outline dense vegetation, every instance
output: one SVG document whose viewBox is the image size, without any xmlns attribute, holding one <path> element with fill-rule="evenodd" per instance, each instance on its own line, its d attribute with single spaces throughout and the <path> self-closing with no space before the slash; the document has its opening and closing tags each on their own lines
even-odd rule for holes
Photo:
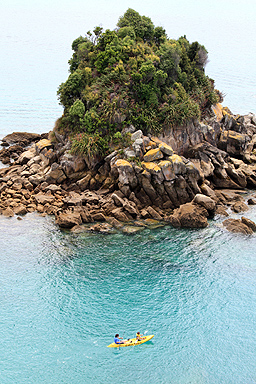
<svg viewBox="0 0 256 384">
<path fill-rule="evenodd" d="M 74 152 L 86 154 L 106 153 L 111 145 L 123 141 L 125 136 L 121 134 L 122 129 L 131 124 L 145 133 L 157 133 L 166 127 L 183 124 L 191 118 L 201 118 L 218 99 L 213 81 L 205 75 L 204 70 L 207 59 L 207 50 L 197 42 L 190 44 L 185 36 L 175 40 L 168 38 L 165 31 L 162 27 L 155 27 L 150 18 L 141 15 L 132 9 L 128 9 L 118 22 L 116 30 L 104 30 L 100 27 L 96 27 L 93 32 L 89 31 L 85 37 L 80 36 L 72 43 L 73 55 L 69 62 L 70 68 L 70 74 L 66 82 L 59 85 L 58 94 L 60 102 L 64 107 L 64 113 L 58 124 L 59 128 L 68 132 L 72 138 Z"/>
</svg>

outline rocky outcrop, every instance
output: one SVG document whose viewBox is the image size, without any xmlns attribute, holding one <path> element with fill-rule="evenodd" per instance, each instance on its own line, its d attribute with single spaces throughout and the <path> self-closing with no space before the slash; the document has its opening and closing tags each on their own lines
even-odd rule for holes
<svg viewBox="0 0 256 384">
<path fill-rule="evenodd" d="M 176 228 L 203 228 L 207 227 L 208 223 L 207 221 L 208 213 L 206 209 L 199 205 L 191 203 L 187 203 L 183 205 L 182 205 L 177 209 L 175 209 L 173 214 L 169 217 L 169 220 L 172 226 Z"/>
<path fill-rule="evenodd" d="M 108 223 L 113 226 L 143 220 L 155 220 L 170 223 L 175 227 L 200 228 L 207 226 L 207 218 L 215 215 L 228 215 L 225 207 L 229 206 L 236 213 L 248 210 L 250 204 L 254 204 L 254 200 L 248 201 L 248 205 L 243 202 L 241 192 L 245 187 L 256 188 L 256 158 L 254 151 L 256 120 L 254 115 L 242 116 L 233 116 L 219 105 L 217 117 L 212 117 L 208 122 L 200 123 L 194 121 L 184 127 L 177 127 L 166 130 L 159 137 L 145 136 L 141 130 L 131 129 L 131 145 L 123 150 L 115 150 L 103 159 L 93 159 L 89 166 L 88 159 L 70 154 L 70 141 L 56 132 L 53 142 L 46 135 L 27 136 L 23 134 L 4 138 L 3 143 L 7 163 L 12 161 L 9 167 L 0 169 L 0 212 L 6 216 L 21 215 L 37 210 L 40 214 L 55 214 L 57 225 L 68 228 L 93 222 Z M 127 228 L 127 233 L 134 230 Z M 110 224 L 110 217 L 114 224 Z"/>
<path fill-rule="evenodd" d="M 223 221 L 223 225 L 229 232 L 245 234 L 254 234 L 252 233 L 256 230 L 251 228 L 255 228 L 255 223 L 251 222 L 251 220 L 247 219 L 244 218 L 243 220 L 235 219 L 227 219 Z"/>
<path fill-rule="evenodd" d="M 11 134 L 9 134 L 2 139 L 2 144 L 3 146 L 7 146 L 15 144 L 18 144 L 24 147 L 25 146 L 26 146 L 32 142 L 35 142 L 41 139 L 42 137 L 42 135 L 34 133 L 22 132 L 14 132 Z"/>
</svg>

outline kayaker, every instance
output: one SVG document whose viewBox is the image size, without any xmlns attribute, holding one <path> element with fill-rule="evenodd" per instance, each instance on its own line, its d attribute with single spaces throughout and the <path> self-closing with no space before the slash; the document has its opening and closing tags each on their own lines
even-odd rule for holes
<svg viewBox="0 0 256 384">
<path fill-rule="evenodd" d="M 143 333 L 141 336 L 140 332 L 137 332 L 136 335 L 136 340 L 138 341 L 142 340 Z"/>
<path fill-rule="evenodd" d="M 120 337 L 119 338 L 119 334 L 116 334 L 114 338 L 114 343 L 119 344 L 123 344 L 126 342 L 122 340 L 124 339 Z"/>
</svg>

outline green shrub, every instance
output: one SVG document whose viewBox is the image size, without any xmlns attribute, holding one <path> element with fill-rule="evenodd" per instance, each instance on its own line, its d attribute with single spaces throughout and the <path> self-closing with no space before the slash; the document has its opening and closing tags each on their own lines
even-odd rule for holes
<svg viewBox="0 0 256 384">
<path fill-rule="evenodd" d="M 144 133 L 159 133 L 164 129 L 172 126 L 185 124 L 189 119 L 198 118 L 207 114 L 211 106 L 219 100 L 219 93 L 215 92 L 213 80 L 209 79 L 204 72 L 204 67 L 207 61 L 207 50 L 197 42 L 189 43 L 185 35 L 176 40 L 168 38 L 165 31 L 162 27 L 155 27 L 150 18 L 141 15 L 137 12 L 129 8 L 119 19 L 116 29 L 103 31 L 102 27 L 96 27 L 92 32 L 88 31 L 86 36 L 77 38 L 72 45 L 73 55 L 69 62 L 70 66 L 70 74 L 67 80 L 59 86 L 58 93 L 59 101 L 64 107 L 64 114 L 58 125 L 59 129 L 66 131 L 73 137 L 72 151 L 91 155 L 95 152 L 99 154 L 108 151 L 112 145 L 126 145 L 129 141 L 124 136 L 120 137 L 120 131 L 126 126 L 133 124 L 136 129 L 142 129 Z M 80 132 L 82 136 L 73 136 Z"/>
</svg>

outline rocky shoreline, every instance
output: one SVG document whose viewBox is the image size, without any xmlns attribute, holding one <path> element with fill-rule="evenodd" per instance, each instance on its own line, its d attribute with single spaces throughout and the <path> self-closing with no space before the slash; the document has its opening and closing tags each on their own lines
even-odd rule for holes
<svg viewBox="0 0 256 384">
<path fill-rule="evenodd" d="M 93 158 L 83 158 L 70 154 L 70 140 L 57 132 L 42 135 L 17 132 L 3 138 L 0 153 L 0 161 L 8 166 L 0 169 L 0 213 L 6 217 L 21 216 L 29 212 L 36 211 L 44 215 L 54 215 L 56 223 L 63 228 L 70 228 L 77 232 L 85 230 L 107 233 L 116 228 L 129 234 L 138 232 L 147 226 L 169 224 L 177 228 L 205 228 L 208 224 L 207 220 L 216 214 L 228 216 L 226 209 L 229 205 L 234 212 L 248 211 L 250 205 L 256 204 L 256 199 L 251 198 L 246 203 L 242 195 L 247 188 L 254 189 L 256 185 L 256 118 L 254 114 L 243 116 L 234 115 L 226 108 L 216 104 L 212 116 L 205 124 L 194 120 L 184 127 L 180 127 L 166 131 L 158 137 L 146 136 L 139 130 L 135 130 L 133 126 L 127 127 L 123 132 L 130 132 L 131 146 L 121 150 L 115 150 L 103 159 Z M 223 225 L 228 231 L 252 234 L 256 229 L 255 224 L 244 216 L 241 220 L 225 219 Z"/>
</svg>

